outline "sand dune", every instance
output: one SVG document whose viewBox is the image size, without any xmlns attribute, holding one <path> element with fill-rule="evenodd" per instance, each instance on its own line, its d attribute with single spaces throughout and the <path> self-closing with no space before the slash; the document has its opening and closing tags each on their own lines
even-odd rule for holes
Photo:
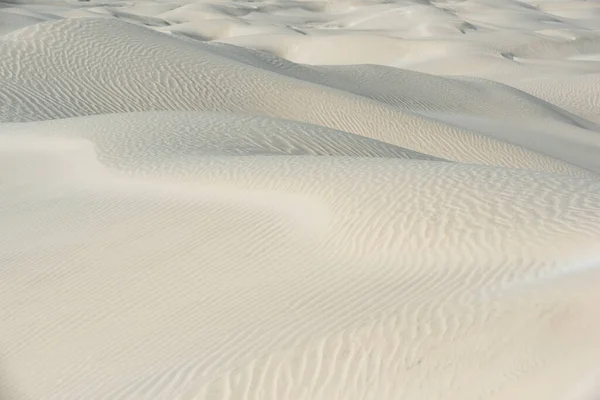
<svg viewBox="0 0 600 400">
<path fill-rule="evenodd" d="M 348 91 L 338 89 L 344 85 L 332 79 L 333 88 L 323 84 L 332 73 L 299 67 L 274 59 L 220 46 L 178 39 L 114 19 L 66 19 L 21 29 L 0 38 L 0 51 L 7 55 L 2 61 L 0 83 L 4 89 L 4 105 L 0 117 L 3 121 L 25 121 L 107 113 L 156 110 L 193 110 L 248 113 L 288 119 L 320 125 L 361 135 L 445 159 L 465 162 L 528 168 L 546 171 L 580 175 L 586 173 L 576 167 L 578 160 L 565 157 L 567 162 L 549 159 L 532 148 L 516 146 L 444 120 L 443 114 L 456 114 L 456 104 L 466 103 L 465 109 L 474 108 L 473 114 L 491 114 L 486 109 L 504 109 L 503 104 L 512 103 L 505 113 L 531 115 L 552 124 L 547 130 L 578 131 L 582 128 L 600 130 L 597 126 L 523 93 L 506 88 L 490 94 L 490 101 L 482 105 L 482 98 L 465 99 L 465 84 L 422 74 L 394 77 L 408 83 L 388 88 L 378 100 L 366 87 L 371 81 L 350 76 L 344 80 L 354 80 Z M 429 87 L 432 94 L 411 97 L 417 87 Z M 435 94 L 446 91 L 451 94 L 432 105 Z M 491 90 L 474 84 L 472 91 Z M 382 78 L 373 78 L 374 85 L 383 85 Z M 411 83 L 405 78 L 417 78 L 418 82 Z M 111 36 L 111 41 L 97 39 Z"/>
<path fill-rule="evenodd" d="M 0 393 L 1 399 L 224 399 L 589 400 L 600 396 L 600 121 L 599 104 L 600 4 L 587 1 L 522 1 L 470 0 L 458 2 L 384 1 L 82 1 L 0 0 Z"/>
</svg>

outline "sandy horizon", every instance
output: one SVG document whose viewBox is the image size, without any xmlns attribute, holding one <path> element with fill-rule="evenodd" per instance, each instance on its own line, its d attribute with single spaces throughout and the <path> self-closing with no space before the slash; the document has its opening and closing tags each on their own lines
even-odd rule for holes
<svg viewBox="0 0 600 400">
<path fill-rule="evenodd" d="M 581 0 L 474 0 L 452 1 L 389 0 L 103 0 L 0 0 L 0 400 L 162 399 L 167 400 L 592 400 L 600 397 L 600 2 Z"/>
</svg>

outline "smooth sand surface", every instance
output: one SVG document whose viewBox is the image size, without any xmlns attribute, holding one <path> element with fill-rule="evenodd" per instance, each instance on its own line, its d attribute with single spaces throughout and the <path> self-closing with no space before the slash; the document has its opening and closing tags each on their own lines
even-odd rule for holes
<svg viewBox="0 0 600 400">
<path fill-rule="evenodd" d="M 600 2 L 580 0 L 351 1 L 73 0 L 0 0 L 0 400 L 107 400 L 128 399 L 217 400 L 593 400 L 600 398 Z"/>
</svg>

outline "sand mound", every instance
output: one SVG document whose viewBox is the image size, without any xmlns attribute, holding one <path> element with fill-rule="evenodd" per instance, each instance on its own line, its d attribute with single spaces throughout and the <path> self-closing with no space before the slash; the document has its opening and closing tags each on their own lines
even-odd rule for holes
<svg viewBox="0 0 600 400">
<path fill-rule="evenodd" d="M 112 177 L 67 139 L 51 138 L 41 149 L 35 134 L 17 150 L 9 147 L 15 170 L 21 162 L 28 174 L 17 181 L 36 189 L 5 196 L 2 218 L 14 228 L 5 232 L 3 305 L 21 315 L 45 315 L 27 324 L 11 324 L 2 334 L 5 364 L 13 367 L 6 382 L 28 399 L 56 394 L 60 398 L 177 398 L 184 395 L 201 398 L 326 398 L 331 391 L 342 397 L 416 396 L 435 397 L 449 390 L 468 400 L 496 390 L 504 396 L 530 391 L 561 399 L 589 371 L 599 354 L 590 346 L 573 347 L 574 343 L 596 343 L 600 326 L 588 317 L 599 300 L 596 289 L 600 216 L 600 187 L 596 181 L 570 179 L 541 174 L 440 163 L 329 157 L 200 157 L 151 180 Z M 105 160 L 115 154 L 127 159 L 122 168 L 134 171 L 148 159 L 143 148 L 113 139 L 113 146 L 103 148 Z M 473 363 L 485 372 L 483 384 L 470 385 Z M 35 360 L 54 360 L 51 372 Z M 557 365 L 569 364 L 569 373 L 556 373 Z M 65 169 L 50 171 L 47 166 L 61 163 Z M 541 376 L 553 376 L 552 389 Z M 31 175 L 38 168 L 44 175 Z"/>
<path fill-rule="evenodd" d="M 570 391 L 574 372 L 586 373 L 599 355 L 589 347 L 573 348 L 573 340 L 587 342 L 600 338 L 600 325 L 589 321 L 590 308 L 599 298 L 589 279 L 597 279 L 600 191 L 599 182 L 532 173 L 440 163 L 329 157 L 204 157 L 174 160 L 175 168 L 148 179 L 121 178 L 93 162 L 93 156 L 72 139 L 50 137 L 45 144 L 34 135 L 19 135 L 20 147 L 1 146 L 10 152 L 13 171 L 28 171 L 15 181 L 36 189 L 5 195 L 2 219 L 14 227 L 3 235 L 5 265 L 2 298 L 6 310 L 18 310 L 20 315 L 43 315 L 32 332 L 29 324 L 11 324 L 2 337 L 6 364 L 14 367 L 7 382 L 29 399 L 55 393 L 62 398 L 175 398 L 183 394 L 205 398 L 261 397 L 325 398 L 331 390 L 344 396 L 439 395 L 443 387 L 467 399 L 502 388 L 503 395 L 526 390 L 556 395 Z M 103 160 L 120 159 L 119 169 L 133 173 L 150 160 L 145 148 L 126 136 L 111 136 L 111 146 L 97 145 Z M 486 371 L 485 386 L 464 386 L 474 361 Z M 555 375 L 556 362 L 569 364 L 569 374 Z M 555 377 L 551 392 L 537 374 Z M 54 359 L 52 372 L 33 361 Z M 376 361 L 381 373 L 367 366 Z M 459 377 L 448 385 L 448 374 Z M 174 147 L 165 141 L 155 146 Z M 517 372 L 513 360 L 520 359 Z"/>
<path fill-rule="evenodd" d="M 316 124 L 380 140 L 418 152 L 453 161 L 527 168 L 578 175 L 585 174 L 581 169 L 530 150 L 445 122 L 439 113 L 456 113 L 457 109 L 449 104 L 457 104 L 465 98 L 464 89 L 437 101 L 437 106 L 427 106 L 434 102 L 431 94 L 408 100 L 416 84 L 398 84 L 378 99 L 364 88 L 371 82 L 357 80 L 350 92 L 337 89 L 343 85 L 338 82 L 333 89 L 319 82 L 309 79 L 319 72 L 306 73 L 306 80 L 302 79 L 302 67 L 291 76 L 289 63 L 263 62 L 261 58 L 247 58 L 248 51 L 233 51 L 231 56 L 220 46 L 175 38 L 114 19 L 91 19 L 85 18 L 43 23 L 7 34 L 0 39 L 0 50 L 4 55 L 0 70 L 0 84 L 4 89 L 4 104 L 0 117 L 5 121 L 24 121 L 118 112 L 160 110 L 190 110 L 239 112 L 271 116 Z M 583 129 L 577 117 L 532 100 L 528 95 L 522 94 L 525 113 L 552 120 L 564 130 L 577 131 Z M 490 95 L 491 105 L 469 107 L 475 114 L 488 113 L 517 97 L 514 90 L 504 89 L 505 94 Z M 421 87 L 433 86 L 451 93 L 454 87 L 467 85 L 418 73 Z M 436 118 L 423 116 L 423 111 L 437 112 Z M 577 165 L 578 160 L 564 157 L 569 163 Z M 382 85 L 376 77 L 373 85 Z M 101 38 L 111 37 L 110 41 Z"/>
<path fill-rule="evenodd" d="M 326 400 L 446 399 L 457 400 L 590 400 L 600 395 L 600 131 L 598 113 L 600 34 L 598 3 L 583 1 L 516 1 L 470 0 L 458 2 L 398 1 L 234 1 L 0 0 L 0 396 L 1 400 L 79 399 Z"/>
</svg>

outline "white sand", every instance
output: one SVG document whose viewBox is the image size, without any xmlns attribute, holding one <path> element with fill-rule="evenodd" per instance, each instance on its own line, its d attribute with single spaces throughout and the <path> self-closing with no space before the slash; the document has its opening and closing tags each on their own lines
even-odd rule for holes
<svg viewBox="0 0 600 400">
<path fill-rule="evenodd" d="M 357 400 L 595 400 L 600 398 L 600 2 L 580 0 L 352 1 L 73 0 L 0 0 L 0 399 Z"/>
</svg>

